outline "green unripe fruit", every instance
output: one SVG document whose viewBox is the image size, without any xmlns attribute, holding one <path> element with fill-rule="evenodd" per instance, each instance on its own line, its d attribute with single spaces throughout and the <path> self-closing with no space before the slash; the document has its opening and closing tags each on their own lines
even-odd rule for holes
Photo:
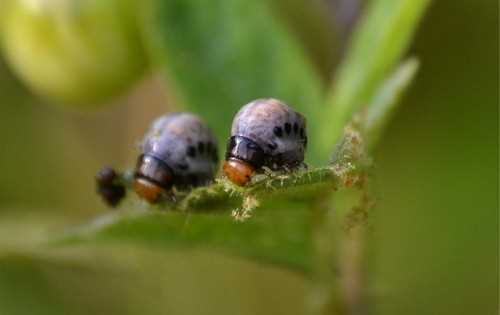
<svg viewBox="0 0 500 315">
<path fill-rule="evenodd" d="M 0 38 L 6 59 L 15 73 L 36 93 L 64 104 L 86 107 L 94 107 L 123 92 L 145 72 L 146 66 L 146 58 L 136 17 L 137 7 L 141 2 L 125 0 L 11 0 L 5 6 L 0 27 L 2 33 Z"/>
</svg>

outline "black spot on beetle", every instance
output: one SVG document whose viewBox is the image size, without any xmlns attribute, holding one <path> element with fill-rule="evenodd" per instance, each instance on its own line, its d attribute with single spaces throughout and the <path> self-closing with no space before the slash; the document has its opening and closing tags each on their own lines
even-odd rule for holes
<svg viewBox="0 0 500 315">
<path fill-rule="evenodd" d="M 205 146 L 203 142 L 198 142 L 198 152 L 199 150 L 200 154 L 203 154 L 205 150 Z"/>
<path fill-rule="evenodd" d="M 300 128 L 300 136 L 303 140 L 305 137 L 305 133 L 304 128 Z"/>
<path fill-rule="evenodd" d="M 287 134 L 290 134 L 291 130 L 291 128 L 292 128 L 290 123 L 286 122 L 288 123 L 285 123 L 284 128 L 285 126 L 285 130 Z"/>
<path fill-rule="evenodd" d="M 207 142 L 206 145 L 206 149 L 208 154 L 212 154 L 213 148 L 213 146 L 211 142 Z"/>
<path fill-rule="evenodd" d="M 274 143 L 268 143 L 268 145 L 267 145 L 270 150 L 275 150 L 278 146 L 277 144 L 273 142 Z"/>
<path fill-rule="evenodd" d="M 295 122 L 293 125 L 293 129 L 295 134 L 299 133 L 298 132 L 298 128 L 299 130 L 298 124 Z"/>
<path fill-rule="evenodd" d="M 275 127 L 274 127 L 273 131 L 275 135 L 275 136 L 280 137 L 282 137 L 283 133 L 283 131 L 281 127 L 277 126 Z"/>
<path fill-rule="evenodd" d="M 188 146 L 186 154 L 190 157 L 194 158 L 196 155 L 196 150 L 194 146 Z"/>
</svg>

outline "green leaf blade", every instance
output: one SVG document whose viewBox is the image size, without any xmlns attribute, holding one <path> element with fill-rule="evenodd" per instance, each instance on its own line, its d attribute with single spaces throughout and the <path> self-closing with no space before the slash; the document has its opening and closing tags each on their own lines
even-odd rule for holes
<svg viewBox="0 0 500 315">
<path fill-rule="evenodd" d="M 401 64 L 394 72 L 382 85 L 377 91 L 371 102 L 367 107 L 362 128 L 364 129 L 368 150 L 372 150 L 376 144 L 380 139 L 384 129 L 394 112 L 401 98 L 408 88 L 414 79 L 419 67 L 419 61 L 415 58 L 410 58 Z"/>
<path fill-rule="evenodd" d="M 273 264 L 306 274 L 310 273 L 313 256 L 312 251 L 312 214 L 309 203 L 326 193 L 332 192 L 343 186 L 347 177 L 354 176 L 363 169 L 350 169 L 340 174 L 335 171 L 346 167 L 335 165 L 290 173 L 263 175 L 246 188 L 237 187 L 225 181 L 220 181 L 208 187 L 200 187 L 179 198 L 175 203 L 162 203 L 145 211 L 124 209 L 98 218 L 89 224 L 70 230 L 64 235 L 49 242 L 55 246 L 71 246 L 77 244 L 101 244 L 126 243 L 152 247 L 165 251 L 173 249 L 200 248 L 210 249 L 234 256 L 248 258 L 263 264 Z"/>
<path fill-rule="evenodd" d="M 322 122 L 324 126 L 324 132 L 320 134 L 324 148 L 323 155 L 328 154 L 327 150 L 331 148 L 340 135 L 343 128 L 351 118 L 353 114 L 369 103 L 376 90 L 389 72 L 394 68 L 406 51 L 409 45 L 417 27 L 430 0 L 405 0 L 399 1 L 379 0 L 372 2 L 363 20 L 355 32 L 345 59 L 338 70 L 332 91 L 327 102 L 328 106 Z"/>
<path fill-rule="evenodd" d="M 290 204 L 281 210 L 275 209 L 271 210 L 262 208 L 250 219 L 244 222 L 238 222 L 228 214 L 212 214 L 208 213 L 192 215 L 180 213 L 153 212 L 131 213 L 114 213 L 99 219 L 94 223 L 74 231 L 53 243 L 58 246 L 90 243 L 91 244 L 112 244 L 118 242 L 125 242 L 146 246 L 150 246 L 163 250 L 198 248 L 212 249 L 224 253 L 256 260 L 262 263 L 273 264 L 283 266 L 299 272 L 307 272 L 310 268 L 308 213 L 302 206 Z"/>
</svg>

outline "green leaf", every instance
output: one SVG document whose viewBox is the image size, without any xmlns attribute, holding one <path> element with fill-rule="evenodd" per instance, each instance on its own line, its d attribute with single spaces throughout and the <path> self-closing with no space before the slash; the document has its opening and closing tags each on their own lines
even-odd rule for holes
<svg viewBox="0 0 500 315">
<path fill-rule="evenodd" d="M 331 11 L 330 4 L 324 1 L 294 0 L 268 0 L 276 16 L 285 23 L 292 34 L 300 41 L 321 78 L 323 85 L 328 85 L 331 78 L 332 70 L 337 62 L 342 49 L 342 37 L 340 34 L 341 30 L 338 26 L 338 22 L 335 18 Z"/>
<path fill-rule="evenodd" d="M 303 205 L 290 203 L 281 205 L 280 209 L 264 207 L 257 209 L 251 219 L 241 223 L 228 214 L 200 213 L 194 215 L 178 213 L 157 211 L 112 213 L 105 217 L 98 218 L 95 222 L 81 229 L 72 232 L 63 238 L 57 241 L 58 245 L 113 243 L 117 244 L 126 242 L 151 246 L 168 251 L 176 248 L 181 249 L 201 247 L 237 256 L 250 258 L 265 263 L 281 265 L 299 271 L 304 272 L 310 269 L 309 215 Z"/>
<path fill-rule="evenodd" d="M 305 115 L 309 121 L 315 121 L 324 98 L 320 79 L 307 59 L 302 48 L 295 39 L 272 13 L 268 2 L 260 0 L 253 1 L 235 0 L 230 1 L 216 0 L 208 2 L 200 0 L 173 0 L 169 1 L 154 1 L 149 11 L 147 34 L 152 58 L 164 72 L 167 81 L 178 101 L 188 109 L 198 113 L 204 117 L 215 130 L 220 141 L 225 142 L 234 115 L 240 107 L 253 99 L 271 97 L 281 99 Z M 317 147 L 312 136 L 311 148 Z"/>
<path fill-rule="evenodd" d="M 60 245 L 130 242 L 159 248 L 167 251 L 173 248 L 191 248 L 196 247 L 209 248 L 236 256 L 247 257 L 266 264 L 277 264 L 301 272 L 308 272 L 311 267 L 311 249 L 310 212 L 307 205 L 311 200 L 342 185 L 344 174 L 338 175 L 333 167 L 325 167 L 309 170 L 304 170 L 293 173 L 274 174 L 257 176 L 248 188 L 237 187 L 223 180 L 211 186 L 194 189 L 186 195 L 176 193 L 177 202 L 166 202 L 152 207 L 146 211 L 119 211 L 98 218 L 92 223 L 70 231 L 62 237 L 51 244 Z M 127 184 L 130 179 L 126 174 L 121 180 Z"/>
<path fill-rule="evenodd" d="M 368 150 L 373 149 L 380 139 L 384 129 L 394 112 L 401 98 L 406 91 L 413 80 L 418 70 L 419 64 L 417 58 L 412 58 L 402 63 L 396 70 L 382 85 L 376 92 L 375 96 L 367 107 L 362 128 L 367 131 L 365 134 Z"/>
<path fill-rule="evenodd" d="M 430 0 L 403 0 L 399 1 L 385 0 L 375 0 L 370 4 L 364 17 L 354 34 L 345 59 L 338 69 L 326 110 L 320 123 L 324 129 L 320 135 L 324 156 L 339 137 L 343 128 L 353 115 L 369 103 L 378 87 L 388 74 L 393 69 L 407 50 L 417 26 Z"/>
</svg>

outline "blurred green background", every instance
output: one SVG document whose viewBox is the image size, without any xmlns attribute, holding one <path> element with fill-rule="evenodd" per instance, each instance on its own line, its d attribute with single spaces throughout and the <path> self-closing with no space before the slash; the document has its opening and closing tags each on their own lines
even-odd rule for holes
<svg viewBox="0 0 500 315">
<path fill-rule="evenodd" d="M 0 267 L 25 276 L 12 283 L 4 273 L 0 281 L 10 285 L 0 287 L 0 314 L 303 314 L 309 283 L 298 275 L 205 251 L 176 252 L 161 254 L 124 245 L 110 250 L 83 248 L 77 257 L 89 262 L 88 268 L 80 268 L 69 258 L 58 266 L 45 264 L 43 259 L 35 266 L 22 255 L 7 255 L 15 248 L 23 248 L 47 230 L 56 232 L 66 225 L 81 222 L 107 210 L 94 193 L 93 176 L 100 166 L 108 164 L 124 169 L 133 165 L 137 152 L 137 144 L 152 118 L 176 108 L 154 73 L 148 75 L 128 93 L 112 101 L 113 105 L 96 112 L 81 112 L 58 107 L 31 94 L 13 75 L 4 61 L 0 61 L 0 130 L 2 138 L 0 161 L 0 254 L 8 258 L 0 261 Z M 420 57 L 421 68 L 417 78 L 386 132 L 376 153 L 376 175 L 374 179 L 378 200 L 373 216 L 369 255 L 374 314 L 496 314 L 498 310 L 498 173 L 498 69 L 498 2 L 491 0 L 448 0 L 431 3 L 411 49 L 411 54 Z M 322 73 L 330 73 L 341 56 L 340 49 L 345 43 L 342 37 L 333 39 L 323 35 L 309 38 L 310 55 Z M 341 33 L 345 38 L 358 9 L 364 7 L 361 1 L 330 1 L 332 22 L 339 7 L 349 12 Z M 282 10 L 290 23 L 300 23 L 300 14 L 293 17 L 293 11 Z M 323 44 L 330 39 L 336 47 Z M 129 263 L 122 267 L 119 262 L 125 259 Z M 304 5 L 298 0 L 289 5 Z"/>
</svg>

